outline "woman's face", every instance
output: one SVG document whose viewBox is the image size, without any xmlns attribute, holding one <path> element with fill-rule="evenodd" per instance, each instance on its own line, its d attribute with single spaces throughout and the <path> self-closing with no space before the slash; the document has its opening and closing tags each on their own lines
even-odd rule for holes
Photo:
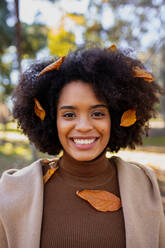
<svg viewBox="0 0 165 248">
<path fill-rule="evenodd" d="M 109 141 L 110 135 L 110 130 L 111 124 L 110 115 L 107 106 L 104 101 L 101 101 L 97 99 L 93 90 L 90 85 L 81 81 L 72 81 L 63 88 L 59 98 L 57 109 L 57 126 L 59 139 L 64 150 L 73 158 L 79 161 L 89 161 L 95 159 L 104 150 L 107 145 Z"/>
</svg>

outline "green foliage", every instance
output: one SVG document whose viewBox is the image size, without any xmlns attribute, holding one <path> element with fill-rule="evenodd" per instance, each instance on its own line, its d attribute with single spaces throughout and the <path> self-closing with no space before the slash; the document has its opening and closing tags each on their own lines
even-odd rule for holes
<svg viewBox="0 0 165 248">
<path fill-rule="evenodd" d="M 7 3 L 5 0 L 1 0 L 0 3 L 0 47 L 0 102 L 4 102 L 5 100 L 6 95 L 10 94 L 12 89 L 12 86 L 10 81 L 11 63 L 4 62 L 3 59 L 3 55 L 6 53 L 8 46 L 12 44 L 14 39 L 14 32 L 13 27 L 10 27 L 7 23 L 6 21 L 10 16 L 11 15 L 9 9 L 8 11 Z"/>
<path fill-rule="evenodd" d="M 161 136 L 159 137 L 152 137 L 144 138 L 143 142 L 145 146 L 165 146 L 165 136 Z"/>
<path fill-rule="evenodd" d="M 60 29 L 56 32 L 53 32 L 53 30 L 50 30 L 48 36 L 48 46 L 50 50 L 51 54 L 59 56 L 62 56 L 67 55 L 70 50 L 75 48 L 75 37 L 74 33 L 66 31 L 63 27 L 62 28 L 58 28 Z"/>
<path fill-rule="evenodd" d="M 154 57 L 159 55 L 163 37 L 165 36 L 164 25 L 164 19 L 162 15 L 163 11 L 163 1 L 153 1 L 147 0 L 134 1 L 128 0 L 124 1 L 106 0 L 89 0 L 88 5 L 88 10 L 84 14 L 80 11 L 69 13 L 60 6 L 60 0 L 42 0 L 44 2 L 48 1 L 57 6 L 63 15 L 60 27 L 55 30 L 50 30 L 45 25 L 37 23 L 29 24 L 22 23 L 22 32 L 21 36 L 22 40 L 22 58 L 25 59 L 35 58 L 37 52 L 47 46 L 52 54 L 60 56 L 67 55 L 68 52 L 76 47 L 77 36 L 76 31 L 80 28 L 83 35 L 82 39 L 85 44 L 88 41 L 108 46 L 112 43 L 118 44 L 122 44 L 136 48 L 136 50 L 144 50 L 141 46 L 141 41 L 144 35 L 151 31 L 151 26 L 153 27 L 153 31 L 157 37 L 158 42 L 154 43 L 151 39 L 148 45 L 148 56 Z M 8 53 L 8 49 L 11 45 L 15 47 L 15 26 L 8 26 L 8 18 L 14 18 L 14 11 L 9 10 L 7 0 L 0 0 L 0 19 L 1 17 L 0 27 L 0 100 L 4 101 L 7 96 L 10 95 L 13 88 L 13 82 L 11 82 L 11 71 L 16 68 L 17 64 L 15 58 L 9 62 L 3 61 L 3 56 Z M 163 56 L 161 65 L 162 71 L 161 78 L 164 79 L 164 56 Z M 104 16 L 107 11 L 110 11 L 106 18 L 106 24 L 110 23 L 109 27 L 103 23 Z M 74 24 L 67 27 L 68 21 Z M 154 63 L 154 59 L 148 63 Z M 79 0 L 80 4 L 83 0 Z"/>
<path fill-rule="evenodd" d="M 13 42 L 14 38 L 14 32 L 13 28 L 8 25 L 6 21 L 10 16 L 11 14 L 7 7 L 7 3 L 6 0 L 1 0 L 0 3 L 0 35 L 0 56 L 1 54 L 0 58 L 3 54 L 5 49 Z"/>
<path fill-rule="evenodd" d="M 11 72 L 18 67 L 18 62 L 10 56 L 12 56 L 9 48 L 16 45 L 16 41 L 15 37 L 16 35 L 15 30 L 15 26 L 8 26 L 8 18 L 15 18 L 14 12 L 8 9 L 7 0 L 0 0 L 0 20 L 1 18 L 0 27 L 0 102 L 5 102 L 6 98 L 11 95 L 14 87 L 13 83 L 11 79 Z M 48 29 L 45 25 L 33 23 L 34 24 L 30 25 L 24 23 L 22 24 L 21 35 L 22 58 L 30 59 L 31 58 L 35 58 L 37 52 L 42 48 L 46 47 L 47 41 L 47 37 Z M 6 55 L 9 57 L 7 61 L 3 59 Z M 16 58 L 16 53 L 15 56 Z"/>
<path fill-rule="evenodd" d="M 32 162 L 32 157 L 29 145 L 27 144 L 22 143 L 18 142 L 17 143 L 7 142 L 2 142 L 1 140 L 0 147 L 0 175 L 5 170 L 12 168 L 22 168 L 28 165 Z"/>
<path fill-rule="evenodd" d="M 41 49 L 45 47 L 47 43 L 47 39 L 48 29 L 45 25 L 40 24 L 36 24 L 28 25 L 24 23 L 22 23 L 22 46 L 23 58 L 35 58 L 36 53 Z"/>
<path fill-rule="evenodd" d="M 74 13 L 66 13 L 66 17 L 67 17 L 73 21 L 76 25 L 81 25 L 82 26 L 86 24 L 86 20 L 84 16 L 85 15 Z"/>
</svg>

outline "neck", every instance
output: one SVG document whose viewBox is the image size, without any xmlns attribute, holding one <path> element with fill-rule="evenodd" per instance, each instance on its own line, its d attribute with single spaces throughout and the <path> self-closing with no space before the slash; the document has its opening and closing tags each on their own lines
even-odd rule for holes
<svg viewBox="0 0 165 248">
<path fill-rule="evenodd" d="M 60 168 L 64 170 L 66 172 L 74 176 L 89 177 L 91 177 L 99 175 L 103 173 L 107 168 L 109 164 L 109 162 L 107 158 L 105 156 L 105 151 L 101 154 L 95 159 L 90 161 L 78 161 L 73 158 L 68 154 L 64 151 L 64 154 L 60 162 Z"/>
</svg>

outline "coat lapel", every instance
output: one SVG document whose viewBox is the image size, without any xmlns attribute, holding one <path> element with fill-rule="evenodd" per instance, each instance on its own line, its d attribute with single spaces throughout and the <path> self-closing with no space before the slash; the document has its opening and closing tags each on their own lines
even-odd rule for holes
<svg viewBox="0 0 165 248">
<path fill-rule="evenodd" d="M 159 233 L 159 223 L 160 219 L 159 214 L 159 208 L 158 203 L 159 201 L 157 191 L 157 183 L 153 184 L 151 180 L 152 175 L 148 175 L 151 173 L 141 165 L 136 165 L 127 163 L 117 157 L 112 157 L 113 161 L 117 166 L 119 185 L 124 217 L 125 221 L 126 239 L 126 248 L 159 248 Z"/>
</svg>

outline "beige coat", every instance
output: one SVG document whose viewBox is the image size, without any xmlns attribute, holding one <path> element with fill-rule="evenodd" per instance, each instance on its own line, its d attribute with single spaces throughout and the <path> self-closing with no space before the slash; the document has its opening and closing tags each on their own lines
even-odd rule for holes
<svg viewBox="0 0 165 248">
<path fill-rule="evenodd" d="M 12 169 L 5 172 L 1 178 L 0 183 L 0 248 L 39 248 L 40 242 L 40 236 L 42 219 L 43 201 L 43 179 L 40 161 L 37 161 L 24 169 L 18 170 Z M 153 174 L 152 170 L 140 165 L 125 162 L 117 157 L 112 157 L 112 159 L 116 164 L 117 168 L 122 204 L 125 222 L 126 236 L 126 248 L 165 248 L 165 219 L 163 213 L 159 191 L 155 176 Z"/>
</svg>

